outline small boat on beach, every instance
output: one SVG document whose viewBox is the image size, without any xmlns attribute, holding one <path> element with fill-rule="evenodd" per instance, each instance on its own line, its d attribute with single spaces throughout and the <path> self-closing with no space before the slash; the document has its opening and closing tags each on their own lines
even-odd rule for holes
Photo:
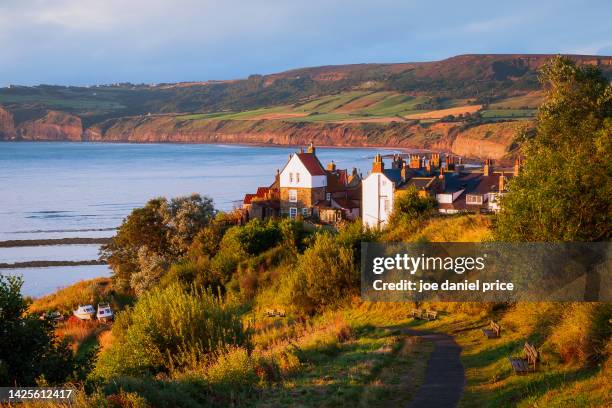
<svg viewBox="0 0 612 408">
<path fill-rule="evenodd" d="M 92 320 L 96 314 L 96 312 L 93 306 L 91 305 L 85 305 L 83 306 L 79 305 L 78 309 L 73 311 L 74 316 L 75 316 L 81 320 Z"/>
<path fill-rule="evenodd" d="M 113 320 L 114 316 L 113 312 L 109 304 L 107 303 L 105 304 L 98 304 L 98 308 L 96 316 L 98 320 L 105 322 L 111 320 Z"/>
</svg>

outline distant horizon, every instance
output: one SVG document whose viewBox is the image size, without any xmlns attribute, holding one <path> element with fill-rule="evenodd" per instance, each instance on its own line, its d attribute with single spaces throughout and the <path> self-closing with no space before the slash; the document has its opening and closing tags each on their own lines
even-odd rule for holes
<svg viewBox="0 0 612 408">
<path fill-rule="evenodd" d="M 580 1 L 574 0 L 533 2 L 525 0 L 490 7 L 489 1 L 477 0 L 469 3 L 384 0 L 377 1 L 357 0 L 349 3 L 337 0 L 315 0 L 305 3 L 276 0 L 257 1 L 231 0 L 220 2 L 209 0 L 135 0 L 128 2 L 117 0 L 5 0 L 0 3 L 0 86 L 10 85 L 63 84 L 77 86 L 119 83 L 167 83 L 244 78 L 249 75 L 282 72 L 299 67 L 354 64 L 372 61 L 378 63 L 435 61 L 461 54 L 534 54 L 546 50 L 551 54 L 612 55 L 612 26 L 608 21 L 612 11 L 612 2 L 601 0 Z"/>
<path fill-rule="evenodd" d="M 202 79 L 189 79 L 180 81 L 142 82 L 130 82 L 116 81 L 105 83 L 76 84 L 66 83 L 44 83 L 28 84 L 12 83 L 0 86 L 0 88 L 21 87 L 55 86 L 62 87 L 81 87 L 85 88 L 94 87 L 115 86 L 123 84 L 156 86 L 178 84 L 217 82 L 227 82 L 244 80 L 253 75 L 260 75 L 265 76 L 290 72 L 304 69 L 328 67 L 357 66 L 355 65 L 381 65 L 410 64 L 429 63 L 442 61 L 463 56 L 553 56 L 557 55 L 577 57 L 608 58 L 612 58 L 612 52 L 610 55 L 600 54 L 553 53 L 545 53 L 540 52 L 536 53 L 466 53 L 453 55 L 438 59 L 417 61 L 371 62 L 365 62 L 329 64 L 293 67 L 280 71 L 262 72 L 254 72 L 242 77 L 228 78 Z"/>
</svg>

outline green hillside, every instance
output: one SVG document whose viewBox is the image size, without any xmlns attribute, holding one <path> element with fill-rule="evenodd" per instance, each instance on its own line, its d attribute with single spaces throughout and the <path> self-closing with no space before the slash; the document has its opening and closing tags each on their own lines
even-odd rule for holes
<svg viewBox="0 0 612 408">
<path fill-rule="evenodd" d="M 537 71 L 551 55 L 463 55 L 436 62 L 385 64 L 363 64 L 306 68 L 268 75 L 254 75 L 242 80 L 145 85 L 121 84 L 80 87 L 41 85 L 32 87 L 12 86 L 0 90 L 0 104 L 12 113 L 17 123 L 41 116 L 48 108 L 80 116 L 85 127 L 113 118 L 149 114 L 201 113 L 216 117 L 243 119 L 266 113 L 307 113 L 306 119 L 295 114 L 290 120 L 319 121 L 334 121 L 358 118 L 403 116 L 425 111 L 474 104 L 491 105 L 492 110 L 486 113 L 486 117 L 514 118 L 498 109 L 534 109 L 540 100 Z M 612 57 L 572 56 L 578 63 L 598 65 L 608 77 L 612 76 Z M 521 117 L 528 117 L 530 112 L 521 112 Z M 273 107 L 276 111 L 259 109 Z"/>
</svg>

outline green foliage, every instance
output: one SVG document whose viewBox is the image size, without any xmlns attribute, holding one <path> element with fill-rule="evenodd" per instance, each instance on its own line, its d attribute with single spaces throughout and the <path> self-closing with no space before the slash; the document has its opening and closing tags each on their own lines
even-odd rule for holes
<svg viewBox="0 0 612 408">
<path fill-rule="evenodd" d="M 0 273 L 0 386 L 34 386 L 38 380 L 42 379 L 49 384 L 55 384 L 62 383 L 72 374 L 76 367 L 72 353 L 65 343 L 56 341 L 51 324 L 47 321 L 40 321 L 36 315 L 27 314 L 27 305 L 20 292 L 23 282 L 21 278 L 12 276 L 5 276 Z"/>
<path fill-rule="evenodd" d="M 612 211 L 610 199 L 612 195 L 612 164 L 609 159 L 612 152 L 612 87 L 600 71 L 590 66 L 577 66 L 566 58 L 556 57 L 543 69 L 541 79 L 546 89 L 546 98 L 538 113 L 537 131 L 524 148 L 526 162 L 520 175 L 512 180 L 509 185 L 510 192 L 502 201 L 502 211 L 498 219 L 496 234 L 498 240 L 515 241 L 590 241 L 609 240 L 612 236 L 610 215 Z"/>
<path fill-rule="evenodd" d="M 391 240 L 399 240 L 404 236 L 414 233 L 433 212 L 436 207 L 436 202 L 434 198 L 428 195 L 427 197 L 421 197 L 415 186 L 410 186 L 396 195 L 393 211 L 390 217 L 388 228 L 388 238 Z"/>
<path fill-rule="evenodd" d="M 191 196 L 175 198 L 168 202 L 164 197 L 151 200 L 142 208 L 135 209 L 124 221 L 111 241 L 101 248 L 102 259 L 106 260 L 113 270 L 117 286 L 124 289 L 131 288 L 139 294 L 157 284 L 170 265 L 186 253 L 198 232 L 209 223 L 214 213 L 211 199 L 195 194 Z"/>
<path fill-rule="evenodd" d="M 247 349 L 240 347 L 232 347 L 226 352 L 219 355 L 214 363 L 211 364 L 206 370 L 206 380 L 212 385 L 218 388 L 223 388 L 234 391 L 243 391 L 251 389 L 256 385 L 259 379 L 256 374 L 256 363 L 249 353 Z"/>
<path fill-rule="evenodd" d="M 332 235 L 328 233 L 322 232 L 315 235 L 312 245 L 299 257 L 295 270 L 289 280 L 287 290 L 291 297 L 292 304 L 299 309 L 307 313 L 314 313 L 337 305 L 349 296 L 357 294 L 359 287 L 359 271 L 354 256 L 354 250 L 348 241 L 340 242 Z"/>
<path fill-rule="evenodd" d="M 113 329 L 114 340 L 112 346 L 101 354 L 95 370 L 95 375 L 105 378 L 126 375 L 139 376 L 179 370 L 199 365 L 208 358 L 211 353 L 224 349 L 231 345 L 247 345 L 250 337 L 243 327 L 236 310 L 230 305 L 225 303 L 210 292 L 194 287 L 187 288 L 176 283 L 164 288 L 156 288 L 142 295 L 133 308 L 118 314 Z"/>
</svg>

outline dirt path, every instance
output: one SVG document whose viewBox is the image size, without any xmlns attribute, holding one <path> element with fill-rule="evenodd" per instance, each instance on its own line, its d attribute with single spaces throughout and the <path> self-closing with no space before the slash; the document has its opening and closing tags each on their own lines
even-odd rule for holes
<svg viewBox="0 0 612 408">
<path fill-rule="evenodd" d="M 465 373 L 460 358 L 461 349 L 452 336 L 440 333 L 416 330 L 406 329 L 406 334 L 419 337 L 434 344 L 435 348 L 431 354 L 429 359 L 424 382 L 419 388 L 415 396 L 409 405 L 410 408 L 419 408 L 423 407 L 434 408 L 456 407 L 462 395 L 465 383 Z"/>
</svg>

